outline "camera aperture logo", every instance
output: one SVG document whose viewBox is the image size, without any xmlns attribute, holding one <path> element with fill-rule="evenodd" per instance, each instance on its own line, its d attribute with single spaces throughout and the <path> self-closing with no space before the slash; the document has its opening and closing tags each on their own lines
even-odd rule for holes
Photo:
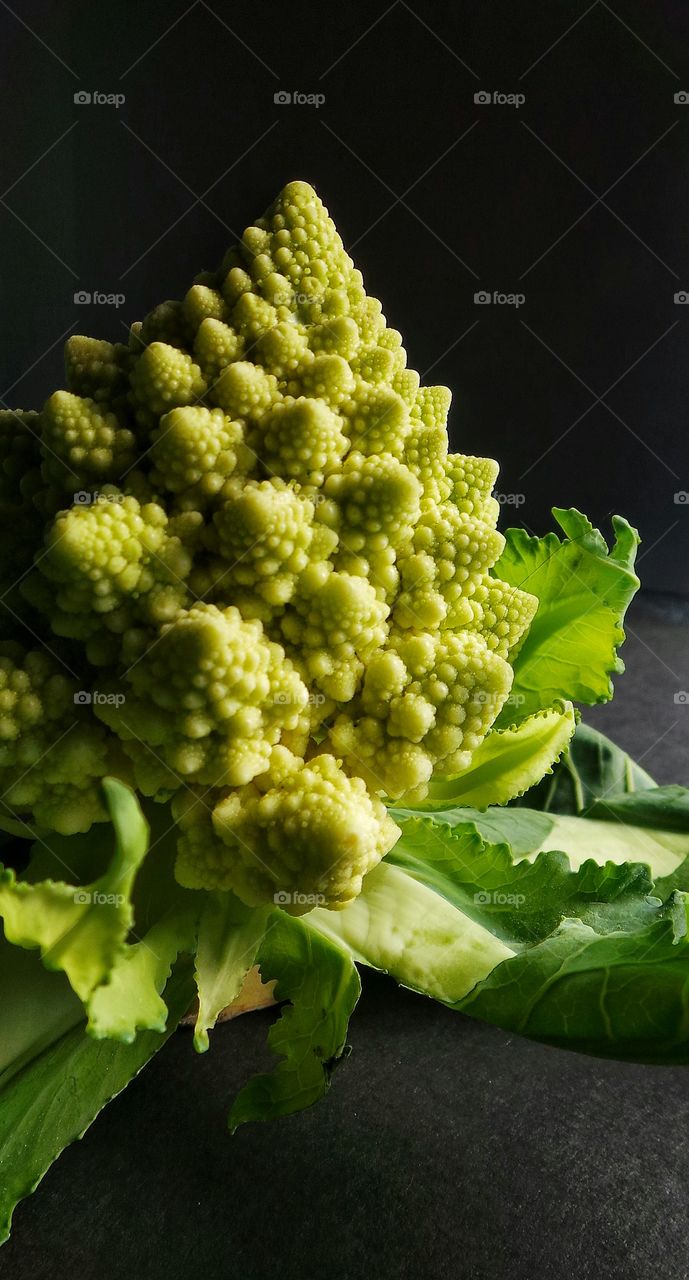
<svg viewBox="0 0 689 1280">
<path fill-rule="evenodd" d="M 526 99 L 524 93 L 507 93 L 497 90 L 490 91 L 482 90 L 474 93 L 474 103 L 477 105 L 490 105 L 511 106 L 518 110 L 524 105 Z"/>
<path fill-rule="evenodd" d="M 73 493 L 73 503 L 78 506 L 101 505 L 109 503 L 121 504 L 125 502 L 126 495 L 118 492 L 107 493 L 96 490 L 92 491 L 80 490 Z"/>
<path fill-rule="evenodd" d="M 273 100 L 276 105 L 284 106 L 289 105 L 308 106 L 312 106 L 318 109 L 325 103 L 325 95 L 321 93 L 304 93 L 297 90 L 289 91 L 281 90 L 274 93 Z"/>
<path fill-rule="evenodd" d="M 74 93 L 73 98 L 74 104 L 80 106 L 94 105 L 97 106 L 114 106 L 117 110 L 125 103 L 126 99 L 124 94 L 120 93 L 106 93 L 97 90 L 91 91 L 80 90 Z"/>
<path fill-rule="evenodd" d="M 483 305 L 513 306 L 517 309 L 525 303 L 526 299 L 524 293 L 504 293 L 498 290 L 491 291 L 481 290 L 474 293 L 474 305 Z"/>
<path fill-rule="evenodd" d="M 96 690 L 79 690 L 73 694 L 73 701 L 76 706 L 109 705 L 119 707 L 126 701 L 125 695 L 121 693 L 106 693 Z"/>
<path fill-rule="evenodd" d="M 286 891 L 278 891 L 273 895 L 273 900 L 276 905 L 286 907 L 294 905 L 301 906 L 309 908 L 323 905 L 326 900 L 323 894 L 315 893 L 309 894 L 298 891 Z"/>
<path fill-rule="evenodd" d="M 118 907 L 124 905 L 126 899 L 124 895 L 120 894 L 105 893 L 101 891 L 77 890 L 72 897 L 76 905 L 113 906 Z"/>
<path fill-rule="evenodd" d="M 118 308 L 125 303 L 125 294 L 121 293 L 107 293 L 97 290 L 93 291 L 79 290 L 74 293 L 73 298 L 74 304 L 79 305 L 88 305 L 111 306 Z"/>
<path fill-rule="evenodd" d="M 296 701 L 294 697 L 284 691 L 276 692 L 274 700 L 277 705 L 290 705 Z M 309 693 L 308 700 L 308 704 L 318 707 L 322 706 L 326 700 L 325 695 L 319 692 Z"/>
<path fill-rule="evenodd" d="M 497 890 L 492 891 L 479 891 L 474 894 L 473 900 L 476 905 L 489 906 L 498 909 L 518 908 L 522 906 L 526 900 L 525 894 L 516 893 L 509 893 Z"/>
</svg>

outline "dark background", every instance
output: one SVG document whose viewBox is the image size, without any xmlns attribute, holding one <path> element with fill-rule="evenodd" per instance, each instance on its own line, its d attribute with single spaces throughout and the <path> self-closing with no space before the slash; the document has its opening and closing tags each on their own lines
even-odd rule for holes
<svg viewBox="0 0 689 1280">
<path fill-rule="evenodd" d="M 199 268 L 217 265 L 225 248 L 292 177 L 316 184 L 389 320 L 403 331 L 411 365 L 454 388 L 453 446 L 501 459 L 500 493 L 520 502 L 506 505 L 505 521 L 545 532 L 551 505 L 577 505 L 606 529 L 609 512 L 621 511 L 642 530 L 642 579 L 654 592 L 689 593 L 689 506 L 673 499 L 689 488 L 687 328 L 689 309 L 674 304 L 674 293 L 689 287 L 687 240 L 689 105 L 673 101 L 689 85 L 689 6 L 676 0 L 657 2 L 462 0 L 338 4 L 164 0 L 1 0 L 3 144 L 0 211 L 3 312 L 1 390 L 8 405 L 35 406 L 61 381 L 61 338 L 70 328 L 113 338 L 165 296 L 181 296 Z M 126 294 L 123 305 L 75 306 L 72 295 L 77 289 Z M 523 306 L 474 305 L 478 289 L 525 294 Z M 74 104 L 75 91 L 125 94 L 121 107 Z M 322 106 L 274 104 L 279 90 L 325 94 Z M 474 103 L 476 91 L 525 94 L 522 106 Z"/>
<path fill-rule="evenodd" d="M 180 296 L 200 267 L 216 265 L 226 246 L 293 176 L 314 182 L 390 321 L 402 330 L 412 365 L 454 388 L 454 447 L 501 458 L 500 493 L 525 496 L 505 520 L 545 531 L 550 505 L 577 505 L 599 523 L 616 509 L 638 524 L 644 536 L 642 575 L 654 593 L 689 592 L 689 508 L 672 497 L 688 488 L 686 310 L 672 300 L 689 282 L 686 241 L 688 106 L 672 100 L 689 82 L 689 6 L 678 3 L 500 3 L 303 3 L 143 0 L 0 0 L 2 379 L 6 404 L 36 406 L 61 379 L 61 341 L 70 329 L 114 338 L 164 296 Z M 1 1280 L 174 1278 L 192 1274 L 240 1280 L 399 1280 L 571 1280 L 685 1280 L 689 1274 L 689 1093 L 686 1070 L 622 1066 L 544 1048 L 470 1021 L 369 975 L 350 1031 L 354 1050 L 325 1102 L 302 1116 L 228 1137 L 223 1124 L 232 1098 L 251 1072 L 265 1064 L 266 1013 L 219 1028 L 208 1056 L 197 1060 L 183 1032 L 57 1164 L 35 1196 L 17 1211 L 13 1238 L 0 1254 Z M 685 604 L 648 599 L 633 611 L 625 654 L 628 670 L 613 703 L 586 716 L 637 756 L 660 782 L 687 781 L 689 709 L 674 697 L 689 686 Z M 523 307 L 474 305 L 478 288 L 527 295 Z M 321 108 L 273 104 L 279 89 L 326 94 Z M 121 307 L 74 305 L 77 289 L 127 295 Z M 122 107 L 74 105 L 79 90 L 126 94 Z M 474 104 L 478 90 L 526 94 L 522 107 Z"/>
</svg>

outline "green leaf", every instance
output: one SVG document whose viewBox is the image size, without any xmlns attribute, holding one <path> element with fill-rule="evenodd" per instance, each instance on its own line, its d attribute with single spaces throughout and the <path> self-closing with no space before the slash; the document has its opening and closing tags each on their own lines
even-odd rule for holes
<svg viewBox="0 0 689 1280">
<path fill-rule="evenodd" d="M 597 799 L 656 788 L 653 779 L 620 748 L 602 734 L 584 723 L 579 723 L 566 753 L 555 767 L 552 776 L 545 779 L 516 802 L 532 809 L 574 814 L 587 811 Z"/>
<path fill-rule="evenodd" d="M 420 882 L 440 894 L 471 919 L 486 926 L 512 948 L 548 937 L 566 916 L 587 916 L 596 903 L 595 920 L 600 921 L 599 904 L 617 902 L 626 921 L 654 886 L 647 866 L 629 861 L 621 865 L 610 862 L 600 865 L 589 857 L 573 870 L 565 853 L 552 846 L 533 860 L 514 861 L 508 845 L 486 843 L 474 827 L 445 826 L 428 819 L 416 819 L 403 823 L 402 836 L 388 858 Z"/>
<path fill-rule="evenodd" d="M 193 950 L 196 936 L 198 904 L 191 904 L 188 908 L 164 919 L 150 929 L 141 941 L 129 945 L 117 956 L 107 982 L 95 989 L 88 1002 L 88 1033 L 98 1040 L 107 1037 L 132 1044 L 138 1030 L 164 1031 L 169 1011 L 162 996 L 174 964 L 181 952 Z"/>
<path fill-rule="evenodd" d="M 652 778 L 614 743 L 586 725 L 579 724 L 567 754 L 554 769 L 553 776 L 531 790 L 512 807 L 502 810 L 490 810 L 480 824 L 474 815 L 464 814 L 486 834 L 486 818 L 499 837 L 512 844 L 514 854 L 518 854 L 516 842 L 522 839 L 522 824 L 513 827 L 513 813 L 526 814 L 530 826 L 537 811 L 521 806 L 540 806 L 551 826 L 540 843 L 523 852 L 532 853 L 552 846 L 565 850 L 577 866 L 584 856 L 620 862 L 637 859 L 648 863 L 658 881 L 663 899 L 675 889 L 689 888 L 689 789 L 677 786 L 657 787 Z M 458 810 L 453 820 L 462 821 L 462 810 Z"/>
<path fill-rule="evenodd" d="M 550 1044 L 594 1054 L 651 1063 L 673 1064 L 689 1062 L 689 1030 L 687 1014 L 687 982 L 689 971 L 689 943 L 687 939 L 687 894 L 675 894 L 666 906 L 657 905 L 653 919 L 642 928 L 629 932 L 614 931 L 603 937 L 583 921 L 566 920 L 550 938 L 497 967 L 457 1008 L 501 1027 L 528 1035 Z"/>
<path fill-rule="evenodd" d="M 485 841 L 496 844 L 508 844 L 513 858 L 517 859 L 551 846 L 546 843 L 554 824 L 554 818 L 545 813 L 520 807 L 494 806 L 482 811 L 468 806 L 441 810 L 426 816 L 441 824 L 452 826 L 469 826 L 478 831 Z M 419 815 L 410 809 L 390 809 L 391 816 L 398 824 Z"/>
<path fill-rule="evenodd" d="M 64 971 L 76 993 L 86 1001 L 97 986 L 106 980 L 133 922 L 131 894 L 136 874 L 148 848 L 148 828 L 133 791 L 114 779 L 106 779 L 103 785 L 116 836 L 115 852 L 104 874 L 86 886 L 48 880 L 33 884 L 16 878 L 11 869 L 0 870 L 0 916 L 4 919 L 5 935 L 10 942 L 26 948 L 39 947 L 46 968 Z"/>
<path fill-rule="evenodd" d="M 550 813 L 542 850 L 531 848 L 525 858 L 514 860 L 508 842 L 512 823 L 525 844 L 533 844 L 538 826 L 528 809 L 469 810 L 463 824 L 459 807 L 452 812 L 453 826 L 439 821 L 445 814 L 406 817 L 398 810 L 402 838 L 380 866 L 366 878 L 361 897 L 340 913 L 313 911 L 309 921 L 346 947 L 356 961 L 387 970 L 400 982 L 468 1013 L 552 1043 L 591 1053 L 660 1062 L 689 1061 L 689 1020 L 686 1003 L 689 979 L 686 904 L 689 888 L 689 833 L 628 826 L 621 822 Z M 480 829 L 483 822 L 490 837 L 503 832 L 505 844 L 484 839 Z M 660 880 L 657 873 L 679 866 L 679 870 Z"/>
<path fill-rule="evenodd" d="M 504 550 L 494 569 L 495 577 L 535 595 L 540 602 L 533 622 L 512 663 L 515 675 L 510 700 L 497 723 L 506 725 L 513 719 L 515 702 L 524 716 L 550 706 L 558 697 L 589 704 L 608 700 L 613 694 L 611 675 L 625 669 L 616 652 L 625 638 L 622 626 L 625 612 L 640 583 L 633 570 L 638 539 L 636 531 L 621 517 L 613 516 L 614 544 L 610 551 L 601 534 L 579 511 L 556 509 L 552 512 L 566 536 L 563 541 L 553 532 L 542 538 L 530 536 L 522 529 L 508 529 Z"/>
<path fill-rule="evenodd" d="M 594 799 L 586 811 L 588 816 L 635 826 L 664 829 L 684 833 L 689 832 L 689 790 L 684 786 L 670 786 L 649 788 L 641 792 L 606 795 Z"/>
<path fill-rule="evenodd" d="M 339 946 L 347 948 L 355 961 L 389 973 L 401 984 L 447 1003 L 453 1003 L 470 992 L 475 985 L 514 952 L 490 928 L 460 911 L 445 897 L 390 861 L 389 856 L 365 877 L 363 893 L 343 911 L 335 912 L 319 908 L 309 914 L 309 922 Z"/>
<path fill-rule="evenodd" d="M 172 1033 L 191 1003 L 194 987 L 191 966 L 187 964 L 176 971 L 166 990 L 166 1001 L 169 1011 L 168 1025 L 164 1034 L 142 1033 L 132 1045 L 92 1040 L 81 1026 L 73 1028 L 42 1049 L 23 1069 L 5 1084 L 0 1081 L 0 1245 L 8 1238 L 13 1211 L 18 1202 L 34 1190 L 50 1166 L 64 1148 L 83 1134 L 102 1108 L 127 1085 Z"/>
<path fill-rule="evenodd" d="M 329 1088 L 332 1072 L 344 1053 L 348 1022 L 360 994 L 360 980 L 351 956 L 345 949 L 322 936 L 304 919 L 294 919 L 277 910 L 270 918 L 258 955 L 263 981 L 277 979 L 276 999 L 291 1001 L 271 1028 L 268 1039 L 269 1047 L 282 1058 L 272 1073 L 257 1076 L 247 1084 L 237 1097 L 231 1111 L 229 1125 L 233 1133 L 241 1123 L 278 1117 L 303 1109 L 318 1100 Z"/>
<path fill-rule="evenodd" d="M 486 841 L 509 846 L 514 861 L 537 856 L 541 852 L 556 850 L 565 852 L 575 870 L 590 858 L 600 864 L 638 862 L 648 866 L 655 877 L 667 877 L 689 856 L 689 831 L 673 830 L 670 819 L 666 827 L 635 826 L 632 822 L 616 821 L 614 808 L 604 814 L 607 820 L 564 814 L 546 814 L 523 808 L 494 807 L 482 812 L 470 808 L 441 811 L 426 815 L 438 823 L 477 831 Z M 412 811 L 394 810 L 393 815 L 398 823 L 413 815 Z M 663 820 L 661 811 L 655 815 L 659 824 Z M 678 883 L 672 886 L 689 888 L 689 876 L 685 886 Z"/>
<path fill-rule="evenodd" d="M 208 895 L 182 888 L 175 879 L 176 831 L 168 805 L 148 805 L 147 815 L 150 832 L 149 854 L 139 871 L 132 895 L 134 917 L 131 938 L 118 952 L 107 980 L 93 991 L 88 1001 L 88 1032 L 98 1038 L 106 1036 L 130 1043 L 138 1030 L 163 1031 L 168 1013 L 162 995 L 175 961 L 182 952 L 194 952 L 197 942 L 199 919 Z"/>
<path fill-rule="evenodd" d="M 559 702 L 549 708 L 528 717 L 519 724 L 490 732 L 473 754 L 470 766 L 461 774 L 452 778 L 433 778 L 430 784 L 427 799 L 409 808 L 420 811 L 434 811 L 466 805 L 481 808 L 504 803 L 521 795 L 549 772 L 567 747 L 575 727 L 575 715 L 571 704 Z"/>
<path fill-rule="evenodd" d="M 46 970 L 37 954 L 8 943 L 0 930 L 0 1092 L 9 1079 L 45 1047 L 84 1019 L 83 1008 L 63 973 L 51 973 Z"/>
<path fill-rule="evenodd" d="M 230 893 L 208 893 L 200 921 L 196 959 L 196 977 L 198 992 L 198 1012 L 195 1025 L 194 1044 L 197 1052 L 205 1052 L 209 1046 L 208 1031 L 215 1026 L 219 1013 L 238 996 L 247 972 L 254 963 L 257 951 L 266 928 L 267 911 L 249 909 Z"/>
</svg>

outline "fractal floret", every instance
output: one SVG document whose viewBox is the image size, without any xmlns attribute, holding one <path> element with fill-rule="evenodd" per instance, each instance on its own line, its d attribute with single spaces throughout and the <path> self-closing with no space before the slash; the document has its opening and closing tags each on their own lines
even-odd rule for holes
<svg viewBox="0 0 689 1280">
<path fill-rule="evenodd" d="M 360 894 L 363 880 L 392 848 L 400 832 L 385 804 L 421 804 L 432 786 L 468 770 L 510 695 L 513 659 L 535 613 L 536 599 L 492 573 L 504 545 L 492 491 L 498 468 L 491 460 L 448 452 L 449 390 L 422 386 L 378 301 L 369 296 L 326 210 L 310 185 L 293 181 L 213 272 L 201 273 L 182 300 L 163 302 L 132 328 L 128 345 L 77 336 L 66 343 L 66 388 L 54 391 L 41 411 L 0 414 L 0 501 L 8 533 L 0 560 L 3 655 L 0 659 L 0 803 L 6 820 L 70 836 L 106 818 L 101 779 L 118 776 L 154 803 L 169 804 L 178 833 L 177 878 L 187 888 L 231 890 L 251 907 L 274 901 L 296 915 L 315 905 L 341 909 Z"/>
</svg>

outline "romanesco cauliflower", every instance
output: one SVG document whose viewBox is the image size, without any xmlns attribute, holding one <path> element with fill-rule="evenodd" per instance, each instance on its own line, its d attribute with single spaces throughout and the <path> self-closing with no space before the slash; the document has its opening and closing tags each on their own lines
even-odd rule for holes
<svg viewBox="0 0 689 1280">
<path fill-rule="evenodd" d="M 187 887 L 232 889 L 249 904 L 274 899 L 296 914 L 318 903 L 340 909 L 361 891 L 362 879 L 393 845 L 398 833 L 383 799 L 422 799 L 433 775 L 450 776 L 467 767 L 510 693 L 510 657 L 533 617 L 535 599 L 490 576 L 503 544 L 491 491 L 498 470 L 492 461 L 448 452 L 446 387 L 421 387 L 396 330 L 388 327 L 379 302 L 370 296 L 313 188 L 293 181 L 213 272 L 203 272 L 180 301 L 165 301 L 133 328 L 128 346 L 75 335 L 66 344 L 67 387 L 51 395 L 40 414 L 0 414 L 0 500 L 11 530 L 0 561 L 3 636 L 13 644 L 0 663 L 0 783 L 5 814 L 62 832 L 84 830 L 104 817 L 98 782 L 107 772 L 133 779 L 143 794 L 171 802 L 179 833 L 178 877 Z M 35 635 L 48 636 L 50 654 L 35 653 Z"/>
</svg>

